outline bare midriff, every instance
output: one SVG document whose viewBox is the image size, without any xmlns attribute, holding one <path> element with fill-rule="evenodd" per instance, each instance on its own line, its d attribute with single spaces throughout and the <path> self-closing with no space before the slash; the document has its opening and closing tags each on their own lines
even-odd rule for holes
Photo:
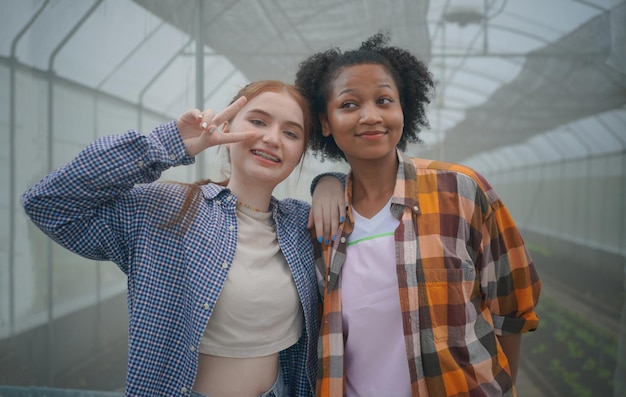
<svg viewBox="0 0 626 397">
<path fill-rule="evenodd" d="M 275 381 L 278 373 L 278 353 L 267 356 L 248 358 L 236 358 L 222 357 L 205 354 L 199 354 L 198 368 L 193 390 L 212 397 L 256 397 L 271 388 Z"/>
</svg>

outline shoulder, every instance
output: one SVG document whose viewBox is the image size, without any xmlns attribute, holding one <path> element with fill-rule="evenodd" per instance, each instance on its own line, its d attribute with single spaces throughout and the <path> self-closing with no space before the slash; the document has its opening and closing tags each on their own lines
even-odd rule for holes
<svg viewBox="0 0 626 397">
<path fill-rule="evenodd" d="M 485 177 L 481 173 L 470 167 L 462 164 L 439 161 L 419 158 L 411 157 L 410 162 L 415 167 L 417 175 L 435 174 L 444 175 L 448 175 L 459 181 L 465 182 L 465 185 L 482 191 L 487 197 L 489 202 L 495 202 L 500 199 L 498 195 Z"/>
<path fill-rule="evenodd" d="M 150 183 L 135 185 L 135 189 L 141 194 L 149 196 L 158 196 L 175 201 L 182 200 L 192 191 L 200 196 L 210 199 L 215 199 L 223 192 L 228 189 L 222 186 L 212 183 L 207 183 L 198 185 L 187 183 L 171 181 L 159 181 Z"/>
<path fill-rule="evenodd" d="M 151 183 L 137 184 L 123 197 L 127 201 L 132 200 L 138 208 L 150 212 L 167 212 L 168 208 L 174 207 L 179 202 L 183 202 L 185 194 L 182 186 L 178 187 L 171 183 L 153 182 Z"/>
<path fill-rule="evenodd" d="M 202 190 L 198 188 L 193 192 L 192 186 L 187 184 L 174 182 L 152 182 L 154 183 L 142 184 L 137 185 L 133 188 L 132 195 L 137 202 L 140 203 L 139 207 L 144 209 L 146 213 L 149 213 L 154 220 L 161 221 L 174 219 L 179 216 L 184 209 L 198 204 L 202 205 Z"/>
<path fill-rule="evenodd" d="M 300 227 L 304 222 L 305 226 L 308 222 L 308 218 L 310 209 L 310 204 L 302 200 L 291 198 L 284 199 L 275 201 L 278 211 L 279 216 L 285 218 L 291 221 L 289 223 L 295 226 Z"/>
<path fill-rule="evenodd" d="M 181 183 L 167 182 L 152 182 L 154 183 L 141 184 L 135 185 L 133 191 L 135 195 L 141 197 L 145 200 L 158 199 L 165 202 L 172 202 L 182 201 L 189 190 L 189 186 Z"/>
<path fill-rule="evenodd" d="M 297 215 L 303 213 L 301 212 L 305 212 L 308 217 L 308 212 L 310 208 L 310 204 L 307 202 L 302 200 L 291 198 L 288 198 L 280 200 L 275 200 L 281 213 L 288 215 Z"/>
<path fill-rule="evenodd" d="M 435 172 L 448 172 L 468 177 L 478 182 L 486 179 L 475 170 L 470 167 L 461 164 L 427 159 L 411 157 L 410 159 L 415 168 L 424 172 L 432 171 Z"/>
</svg>

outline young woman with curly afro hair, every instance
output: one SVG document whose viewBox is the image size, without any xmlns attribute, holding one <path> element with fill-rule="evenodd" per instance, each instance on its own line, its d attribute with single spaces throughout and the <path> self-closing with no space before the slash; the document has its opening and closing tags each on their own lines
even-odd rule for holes
<svg viewBox="0 0 626 397">
<path fill-rule="evenodd" d="M 461 165 L 417 158 L 404 154 L 408 143 L 417 142 L 420 129 L 428 126 L 426 111 L 435 83 L 426 65 L 408 51 L 388 44 L 388 36 L 378 33 L 367 40 L 357 49 L 343 52 L 335 48 L 312 55 L 302 62 L 296 76 L 296 84 L 312 105 L 313 126 L 309 147 L 321 160 L 347 161 L 350 169 L 338 194 L 336 178 L 322 176 L 313 180 L 313 215 L 318 235 L 328 236 L 316 262 L 319 288 L 324 300 L 318 351 L 317 396 L 516 396 L 515 385 L 523 332 L 536 330 L 539 320 L 535 311 L 541 286 L 535 267 L 511 216 L 491 186 L 478 172 Z"/>
</svg>

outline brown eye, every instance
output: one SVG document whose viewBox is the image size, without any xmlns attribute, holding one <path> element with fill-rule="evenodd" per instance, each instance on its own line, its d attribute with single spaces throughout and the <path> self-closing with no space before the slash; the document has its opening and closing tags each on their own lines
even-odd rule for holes
<svg viewBox="0 0 626 397">
<path fill-rule="evenodd" d="M 354 102 L 343 102 L 340 107 L 345 109 L 352 108 L 356 107 L 358 105 Z"/>
<path fill-rule="evenodd" d="M 283 132 L 284 134 L 293 139 L 298 139 L 299 137 L 299 136 L 296 132 L 289 130 L 287 130 Z"/>
</svg>

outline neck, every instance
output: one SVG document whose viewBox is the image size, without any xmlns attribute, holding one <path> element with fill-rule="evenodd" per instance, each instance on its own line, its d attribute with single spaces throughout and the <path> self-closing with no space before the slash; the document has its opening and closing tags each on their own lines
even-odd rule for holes
<svg viewBox="0 0 626 397">
<path fill-rule="evenodd" d="M 227 186 L 237 198 L 237 199 L 243 206 L 263 212 L 268 212 L 271 199 L 272 190 L 256 185 L 246 185 L 244 186 L 230 180 Z"/>
<path fill-rule="evenodd" d="M 398 167 L 398 161 L 395 155 L 391 161 L 373 161 L 369 160 L 361 162 L 351 162 L 352 184 L 352 204 L 357 211 L 362 215 L 366 217 L 370 217 L 377 213 L 387 202 L 392 195 L 395 188 L 396 178 Z"/>
<path fill-rule="evenodd" d="M 396 172 L 382 174 L 377 172 L 363 172 L 362 170 L 357 172 L 353 172 L 353 185 L 352 198 L 353 202 L 364 201 L 377 201 L 382 200 L 387 201 L 394 191 L 396 179 Z"/>
</svg>

